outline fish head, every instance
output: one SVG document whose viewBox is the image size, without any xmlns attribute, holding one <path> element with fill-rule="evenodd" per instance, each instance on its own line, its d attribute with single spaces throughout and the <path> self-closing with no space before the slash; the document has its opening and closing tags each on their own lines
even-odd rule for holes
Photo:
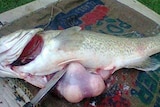
<svg viewBox="0 0 160 107">
<path fill-rule="evenodd" d="M 39 54 L 43 53 L 44 46 L 46 48 L 50 47 L 51 48 L 52 46 L 55 47 L 54 45 L 56 45 L 55 41 L 53 38 L 57 36 L 61 31 L 62 30 L 57 30 L 47 31 L 43 32 L 43 29 L 39 28 L 35 28 L 37 29 L 23 30 L 19 30 L 15 32 L 8 35 L 4 36 L 0 38 L 0 77 L 6 77 L 19 78 L 24 80 L 30 83 L 35 86 L 40 87 L 42 88 L 48 81 L 53 75 L 53 73 L 50 75 L 46 75 L 43 69 L 39 71 L 43 75 L 36 75 L 33 73 L 31 73 L 35 71 L 32 68 L 30 72 L 20 72 L 15 70 L 14 68 L 24 66 L 30 63 L 36 59 Z M 33 66 L 35 66 L 34 63 Z"/>
<path fill-rule="evenodd" d="M 27 45 L 34 37 L 37 33 L 41 32 L 43 30 L 40 28 L 36 28 L 38 29 L 23 30 L 19 30 L 6 36 L 2 36 L 0 39 L 0 76 L 3 77 L 18 77 L 19 79 L 19 75 L 18 73 L 13 71 L 12 68 L 12 64 L 16 63 L 13 61 L 16 61 L 21 55 L 24 50 L 24 49 Z"/>
<path fill-rule="evenodd" d="M 68 63 L 76 60 L 77 62 L 77 59 L 69 60 L 69 61 L 64 58 L 66 58 L 66 53 L 68 48 L 73 50 L 77 50 L 78 48 L 73 45 L 78 43 L 80 42 L 72 42 L 77 38 L 73 35 L 75 34 L 81 30 L 80 27 L 75 27 L 68 30 L 56 30 L 46 31 L 42 32 L 42 29 L 38 28 L 39 29 L 24 30 L 20 30 L 11 34 L 4 36 L 0 39 L 0 69 L 1 77 L 8 77 L 19 78 L 23 79 L 32 84 L 39 87 L 42 87 L 52 75 L 53 74 L 58 71 L 64 68 L 64 66 L 68 64 Z M 62 65 L 57 65 L 60 63 Z M 63 45 L 65 44 L 69 44 L 67 45 Z"/>
</svg>

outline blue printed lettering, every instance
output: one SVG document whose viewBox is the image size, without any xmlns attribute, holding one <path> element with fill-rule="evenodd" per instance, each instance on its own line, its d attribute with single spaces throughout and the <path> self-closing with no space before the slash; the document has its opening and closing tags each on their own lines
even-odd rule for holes
<svg viewBox="0 0 160 107">
<path fill-rule="evenodd" d="M 145 72 L 140 72 L 137 78 L 137 82 L 138 81 L 146 87 L 147 87 L 147 89 L 153 93 L 155 93 L 157 89 L 158 84 L 157 83 L 156 81 Z"/>
<path fill-rule="evenodd" d="M 123 33 L 124 32 L 123 29 L 113 24 L 109 24 L 106 26 L 109 32 L 112 33 Z"/>
<path fill-rule="evenodd" d="M 154 107 L 160 107 L 160 97 L 157 97 L 156 103 L 155 103 Z"/>
<path fill-rule="evenodd" d="M 105 16 L 104 20 L 97 21 L 96 25 L 99 26 L 103 25 L 105 23 L 107 30 L 108 31 L 104 31 L 100 30 L 100 32 L 105 33 L 107 33 L 117 35 L 121 34 L 125 32 L 125 30 L 130 29 L 132 26 L 129 24 L 125 22 L 120 19 L 115 19 Z"/>
<path fill-rule="evenodd" d="M 147 72 L 140 72 L 138 75 L 136 82 L 136 84 L 138 88 L 139 89 L 131 89 L 131 95 L 135 95 L 136 96 L 145 104 L 151 104 L 151 102 L 152 102 L 154 98 L 154 94 L 157 94 L 158 87 L 159 83 L 158 85 L 159 78 L 157 82 L 157 78 L 156 80 L 157 76 L 155 73 L 151 72 L 145 73 Z M 158 103 L 160 99 L 158 96 L 157 99 L 157 100 L 155 104 L 155 107 L 159 107 L 159 103 Z M 154 78 L 155 76 L 156 78 Z"/>
<path fill-rule="evenodd" d="M 126 29 L 132 28 L 130 27 L 132 26 L 127 23 L 119 19 L 116 20 L 121 23 L 118 24 L 120 25 L 119 26 Z"/>
<path fill-rule="evenodd" d="M 81 22 L 80 17 L 81 17 L 95 8 L 96 5 L 104 5 L 104 3 L 99 0 L 94 1 L 92 0 L 87 0 L 89 1 L 85 2 L 79 6 L 73 9 L 67 13 L 59 13 L 51 23 L 55 23 L 50 25 L 53 25 L 53 28 L 55 28 L 55 25 L 58 25 L 57 28 L 58 30 L 58 26 L 60 26 L 64 28 L 64 29 L 72 26 L 76 26 L 82 24 L 82 20 Z"/>
<path fill-rule="evenodd" d="M 139 97 L 141 101 L 145 104 L 150 104 L 152 101 L 154 97 L 152 93 L 145 88 L 147 87 L 145 87 L 140 83 L 138 81 L 135 83 L 139 86 L 139 90 L 131 89 L 131 94 Z"/>
</svg>

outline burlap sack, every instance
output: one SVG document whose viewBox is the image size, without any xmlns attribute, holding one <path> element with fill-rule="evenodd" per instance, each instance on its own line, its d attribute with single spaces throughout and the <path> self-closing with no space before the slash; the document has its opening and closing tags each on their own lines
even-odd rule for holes
<svg viewBox="0 0 160 107">
<path fill-rule="evenodd" d="M 132 32 L 134 36 L 153 36 L 160 31 L 160 26 L 153 21 L 127 6 L 120 3 L 115 0 L 62 0 L 55 4 L 51 5 L 44 9 L 34 12 L 27 16 L 17 20 L 7 26 L 3 27 L 0 31 L 0 35 L 5 35 L 19 29 L 25 29 L 37 27 L 41 27 L 47 29 L 45 30 L 52 29 L 64 29 L 73 26 L 80 26 L 84 29 L 96 31 L 97 32 L 113 34 L 117 36 L 120 35 L 126 35 Z M 160 69 L 154 71 L 148 72 L 144 72 L 138 71 L 134 69 L 121 69 L 112 75 L 106 82 L 106 89 L 103 94 L 97 97 L 85 99 L 80 103 L 74 104 L 69 103 L 62 98 L 59 98 L 54 95 L 49 95 L 41 101 L 41 106 L 44 107 L 94 107 L 92 106 L 101 107 L 160 107 L 160 84 L 159 86 L 160 78 L 159 80 L 160 74 Z M 33 96 L 38 90 L 38 89 L 24 82 L 24 86 L 28 88 L 32 92 Z M 153 57 L 160 59 L 159 53 Z M 49 21 L 51 15 L 51 11 L 53 16 L 51 21 Z"/>
</svg>

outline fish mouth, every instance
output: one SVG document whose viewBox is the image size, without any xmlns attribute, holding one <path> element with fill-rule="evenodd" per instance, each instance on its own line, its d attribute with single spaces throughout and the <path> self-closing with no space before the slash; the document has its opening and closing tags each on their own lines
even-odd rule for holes
<svg viewBox="0 0 160 107">
<path fill-rule="evenodd" d="M 14 71 L 12 68 L 16 66 L 22 66 L 27 64 L 33 61 L 41 52 L 44 45 L 44 41 L 42 36 L 39 34 L 35 34 L 29 42 L 27 43 L 19 57 L 12 63 L 10 65 L 11 69 Z M 16 72 L 16 71 L 14 72 L 18 73 L 19 77 L 32 84 L 33 85 L 41 88 L 44 87 L 47 82 L 51 79 L 54 74 L 42 75 L 44 76 L 35 75 L 28 73 L 20 72 Z"/>
</svg>

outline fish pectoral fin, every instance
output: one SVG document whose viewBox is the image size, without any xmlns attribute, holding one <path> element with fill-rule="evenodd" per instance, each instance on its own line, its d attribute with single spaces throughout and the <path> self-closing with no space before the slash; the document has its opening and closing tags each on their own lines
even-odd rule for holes
<svg viewBox="0 0 160 107">
<path fill-rule="evenodd" d="M 63 61 L 59 63 L 58 62 L 58 66 L 63 66 L 68 64 L 72 62 L 76 62 L 81 60 L 74 58 L 76 59 L 71 59 Z"/>
<path fill-rule="evenodd" d="M 144 61 L 142 62 L 138 65 L 137 65 L 134 67 L 133 68 L 144 71 L 153 71 L 159 68 L 160 66 L 160 61 L 155 58 L 152 58 L 150 57 L 148 58 Z"/>
<path fill-rule="evenodd" d="M 116 67 L 115 66 L 111 64 L 111 65 L 104 67 L 97 68 L 95 71 L 97 75 L 98 73 L 104 80 L 108 79 L 110 75 L 112 75 L 115 71 Z"/>
<path fill-rule="evenodd" d="M 107 71 L 111 73 L 109 74 L 113 74 L 115 71 L 115 69 L 116 67 L 112 65 L 111 67 L 111 65 L 106 67 L 105 66 L 104 71 Z"/>
</svg>

